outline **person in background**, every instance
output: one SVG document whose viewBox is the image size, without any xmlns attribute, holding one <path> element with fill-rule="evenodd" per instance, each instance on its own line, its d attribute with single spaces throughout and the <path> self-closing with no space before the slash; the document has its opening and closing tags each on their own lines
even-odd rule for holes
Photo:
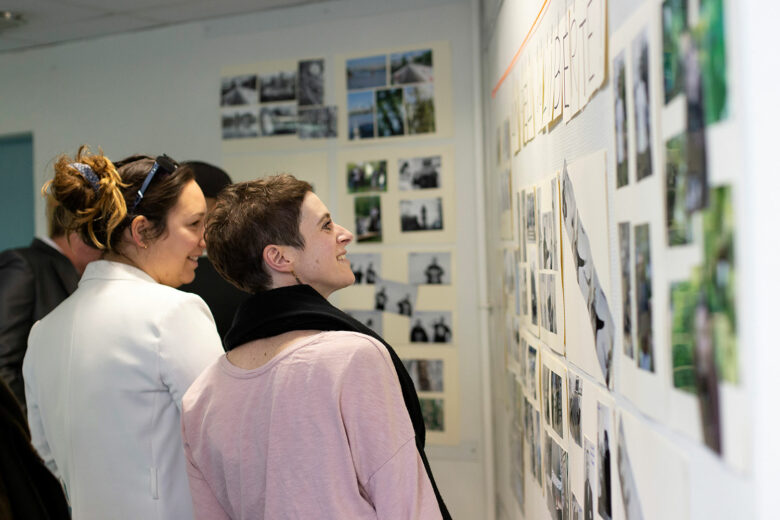
<svg viewBox="0 0 780 520">
<path fill-rule="evenodd" d="M 248 298 L 249 294 L 236 288 L 221 277 L 214 268 L 206 253 L 198 261 L 197 275 L 192 282 L 181 286 L 179 289 L 199 295 L 209 307 L 213 315 L 220 337 L 224 337 L 231 325 L 236 311 L 241 303 Z M 206 199 L 207 213 L 214 207 L 218 193 L 227 186 L 232 185 L 232 180 L 224 170 L 207 163 L 195 161 L 190 161 L 182 164 L 181 168 L 191 170 Z"/>
<path fill-rule="evenodd" d="M 69 520 L 70 516 L 68 505 L 61 486 L 57 479 L 47 468 L 31 444 L 30 433 L 26 418 L 17 400 L 5 382 L 0 379 L 0 517 L 4 520 L 28 520 L 32 519 Z"/>
<path fill-rule="evenodd" d="M 297 518 L 398 520 L 451 518 L 436 488 L 424 450 L 425 426 L 413 382 L 393 349 L 376 333 L 326 301 L 333 292 L 351 285 L 355 279 L 345 252 L 354 235 L 334 222 L 326 206 L 312 191 L 311 185 L 286 174 L 229 186 L 220 195 L 208 221 L 206 234 L 211 260 L 225 278 L 253 295 L 242 304 L 224 343 L 228 351 L 195 381 L 183 398 L 182 430 L 196 519 L 258 519 Z"/>
<path fill-rule="evenodd" d="M 65 208 L 63 226 L 103 251 L 102 259 L 89 263 L 75 292 L 31 329 L 23 369 L 32 443 L 51 471 L 62 480 L 76 519 L 156 519 L 185 520 L 193 516 L 180 433 L 181 398 L 194 379 L 223 352 L 210 310 L 199 296 L 173 289 L 194 279 L 197 260 L 205 248 L 203 236 L 206 201 L 191 173 L 168 157 L 133 156 L 118 163 L 118 169 L 103 154 L 92 154 L 83 146 L 73 160 L 63 155 L 54 163 L 55 175 L 49 186 L 49 197 L 55 205 Z"/>
<path fill-rule="evenodd" d="M 34 239 L 28 247 L 6 250 L 0 254 L 0 379 L 6 382 L 26 414 L 22 364 L 27 346 L 27 339 L 31 328 L 35 322 L 45 316 L 76 289 L 80 277 L 88 263 L 100 257 L 100 250 L 86 244 L 75 232 L 68 233 L 59 223 L 61 209 L 47 205 L 47 214 L 49 236 Z"/>
</svg>

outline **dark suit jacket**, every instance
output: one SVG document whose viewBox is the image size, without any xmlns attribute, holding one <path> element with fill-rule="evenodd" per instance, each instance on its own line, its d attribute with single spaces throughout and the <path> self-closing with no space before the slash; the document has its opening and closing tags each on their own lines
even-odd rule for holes
<svg viewBox="0 0 780 520">
<path fill-rule="evenodd" d="M 250 294 L 240 290 L 222 278 L 208 258 L 204 256 L 199 258 L 195 278 L 193 282 L 180 287 L 181 290 L 199 295 L 206 303 L 212 312 L 220 338 L 224 337 L 232 324 L 235 313 L 241 303 L 248 298 Z"/>
<path fill-rule="evenodd" d="M 59 482 L 44 464 L 32 445 L 26 417 L 6 384 L 0 379 L 0 518 L 7 520 L 46 519 L 50 520 L 70 518 L 67 502 Z"/>
<path fill-rule="evenodd" d="M 38 239 L 34 239 L 29 247 L 9 250 L 0 253 L 0 377 L 5 381 L 24 408 L 25 403 L 24 386 L 22 376 L 22 364 L 27 346 L 27 339 L 31 328 L 35 322 L 45 316 L 76 289 L 80 276 L 70 260 L 55 249 Z"/>
</svg>

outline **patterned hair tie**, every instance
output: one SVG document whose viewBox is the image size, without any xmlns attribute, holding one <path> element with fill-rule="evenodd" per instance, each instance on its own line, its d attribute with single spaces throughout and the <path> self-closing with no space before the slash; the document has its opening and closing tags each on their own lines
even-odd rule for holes
<svg viewBox="0 0 780 520">
<path fill-rule="evenodd" d="M 98 177 L 94 171 L 89 165 L 78 162 L 69 164 L 74 168 L 90 183 L 96 194 L 99 192 L 100 188 L 99 181 Z"/>
</svg>

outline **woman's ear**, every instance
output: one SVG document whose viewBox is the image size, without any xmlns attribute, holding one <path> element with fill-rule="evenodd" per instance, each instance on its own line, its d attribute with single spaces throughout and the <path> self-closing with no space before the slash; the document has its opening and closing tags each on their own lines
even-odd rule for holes
<svg viewBox="0 0 780 520">
<path fill-rule="evenodd" d="M 275 245 L 271 244 L 266 246 L 263 251 L 263 259 L 270 270 L 283 273 L 290 273 L 293 269 L 293 260 L 290 253 L 292 248 L 288 247 Z"/>
<path fill-rule="evenodd" d="M 147 232 L 151 225 L 148 219 L 142 215 L 134 217 L 129 227 L 130 233 L 131 243 L 139 248 L 146 249 L 149 245 L 145 237 Z"/>
</svg>

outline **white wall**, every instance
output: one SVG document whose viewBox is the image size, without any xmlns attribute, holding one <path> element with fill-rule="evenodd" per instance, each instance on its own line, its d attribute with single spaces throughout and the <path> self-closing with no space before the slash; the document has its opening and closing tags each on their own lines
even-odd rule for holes
<svg viewBox="0 0 780 520">
<path fill-rule="evenodd" d="M 265 61 L 323 56 L 328 62 L 333 56 L 445 40 L 452 44 L 452 137 L 422 141 L 422 145 L 449 145 L 455 150 L 458 220 L 455 247 L 458 265 L 458 355 L 460 370 L 460 444 L 453 446 L 430 446 L 428 452 L 441 490 L 455 518 L 483 518 L 492 507 L 489 491 L 490 453 L 486 453 L 484 428 L 488 421 L 483 404 L 478 286 L 477 247 L 482 230 L 477 228 L 477 180 L 481 165 L 475 123 L 478 119 L 475 3 L 461 0 L 358 0 L 331 2 L 127 34 L 16 53 L 0 55 L 0 135 L 30 131 L 34 134 L 35 178 L 39 186 L 51 175 L 51 160 L 59 153 L 74 153 L 81 143 L 102 147 L 108 156 L 117 158 L 133 153 L 167 153 L 178 160 L 197 159 L 220 164 L 223 158 L 218 100 L 221 68 Z M 342 180 L 336 170 L 338 143 L 319 145 L 327 153 L 332 185 Z M 46 232 L 40 200 L 37 206 L 36 232 Z M 344 111 L 345 100 L 336 100 Z"/>
<path fill-rule="evenodd" d="M 777 19 L 777 9 L 757 0 L 743 2 L 724 0 L 726 12 L 730 100 L 730 118 L 708 132 L 710 163 L 736 169 L 738 192 L 736 203 L 737 243 L 739 346 L 742 391 L 747 397 L 739 420 L 731 417 L 726 429 L 746 431 L 747 467 L 742 472 L 692 438 L 648 417 L 618 392 L 614 393 L 616 406 L 634 415 L 646 429 L 670 443 L 688 466 L 690 519 L 777 518 L 776 493 L 780 463 L 776 438 L 779 422 L 775 409 L 776 394 L 777 338 L 772 326 L 778 285 L 776 263 L 778 247 L 774 229 L 778 190 L 775 160 L 777 107 L 766 101 L 778 80 L 778 57 L 768 50 L 772 45 L 772 21 Z M 495 165 L 496 129 L 511 112 L 511 84 L 505 84 L 494 100 L 489 93 L 513 58 L 544 0 L 523 2 L 483 0 L 482 17 L 483 101 L 487 204 L 489 209 L 498 169 Z M 607 150 L 608 191 L 614 191 L 614 138 L 610 76 L 592 100 L 569 124 L 559 123 L 550 133 L 539 135 L 512 159 L 513 189 L 537 182 L 562 166 L 564 159 L 572 160 L 599 149 Z M 512 413 L 504 410 L 503 320 L 497 319 L 490 325 L 494 349 L 492 367 L 496 484 L 502 518 L 522 517 L 513 495 L 508 471 L 510 455 L 508 436 Z M 640 9 L 649 7 L 660 10 L 661 0 L 608 0 L 608 34 L 614 34 Z M 513 245 L 498 238 L 498 216 L 488 213 L 488 251 L 494 267 L 501 268 L 500 249 Z M 610 275 L 613 291 L 608 297 L 613 310 L 619 305 L 619 262 L 613 262 Z M 493 302 L 497 307 L 502 288 L 498 279 L 491 285 Z M 551 0 L 550 13 L 573 2 Z M 610 196 L 609 218 L 614 219 L 614 202 Z M 610 238 L 612 252 L 617 251 L 616 237 Z M 531 487 L 526 476 L 526 491 Z M 547 518 L 546 509 L 540 518 Z"/>
</svg>

